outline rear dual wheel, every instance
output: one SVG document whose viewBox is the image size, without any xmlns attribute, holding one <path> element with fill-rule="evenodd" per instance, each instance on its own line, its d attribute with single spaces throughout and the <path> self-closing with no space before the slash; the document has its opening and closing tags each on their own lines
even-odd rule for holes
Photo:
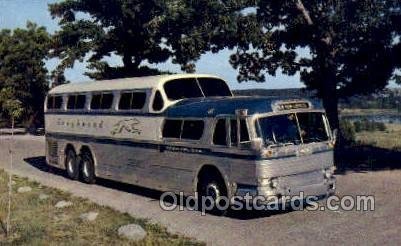
<svg viewBox="0 0 401 246">
<path fill-rule="evenodd" d="M 70 179 L 74 180 L 78 180 L 80 176 L 85 183 L 91 184 L 95 183 L 96 177 L 95 179 L 95 175 L 94 162 L 92 156 L 89 152 L 84 152 L 79 156 L 77 156 L 73 150 L 68 150 L 66 156 L 66 165 L 65 163 L 67 175 Z"/>
<path fill-rule="evenodd" d="M 73 180 L 77 180 L 79 177 L 79 162 L 76 154 L 75 151 L 71 150 L 67 150 L 66 157 L 65 165 L 67 174 L 68 177 Z"/>
<path fill-rule="evenodd" d="M 87 152 L 84 152 L 81 156 L 81 176 L 82 180 L 86 183 L 91 184 L 95 183 L 96 179 L 95 177 L 94 162 L 91 154 Z"/>
</svg>

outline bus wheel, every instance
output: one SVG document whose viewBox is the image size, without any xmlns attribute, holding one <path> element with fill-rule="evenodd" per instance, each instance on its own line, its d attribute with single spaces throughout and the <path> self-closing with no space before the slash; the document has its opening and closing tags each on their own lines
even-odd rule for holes
<svg viewBox="0 0 401 246">
<path fill-rule="evenodd" d="M 200 197 L 200 202 L 199 200 L 201 210 L 205 209 L 205 211 L 218 216 L 224 215 L 228 211 L 229 202 L 227 196 L 227 190 L 224 184 L 224 180 L 214 175 L 210 177 L 204 177 L 201 181 L 199 193 Z"/>
<path fill-rule="evenodd" d="M 73 150 L 68 150 L 66 156 L 66 165 L 65 163 L 67 175 L 70 179 L 77 180 L 79 176 L 79 172 L 77 156 Z"/>
<path fill-rule="evenodd" d="M 81 156 L 81 174 L 82 180 L 86 183 L 91 184 L 95 183 L 95 177 L 94 162 L 92 157 L 90 153 L 86 152 L 84 152 Z"/>
</svg>

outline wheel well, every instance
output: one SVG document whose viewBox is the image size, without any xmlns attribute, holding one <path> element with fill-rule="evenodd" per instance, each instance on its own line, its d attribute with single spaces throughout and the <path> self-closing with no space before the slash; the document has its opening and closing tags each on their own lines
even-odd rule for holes
<svg viewBox="0 0 401 246">
<path fill-rule="evenodd" d="M 89 147 L 85 145 L 86 146 L 82 146 L 80 150 L 80 154 L 83 154 L 85 153 L 89 154 L 93 159 L 92 153 Z"/>
<path fill-rule="evenodd" d="M 89 146 L 85 145 L 83 145 L 80 150 L 80 154 L 81 156 L 86 153 L 87 154 L 90 156 L 93 162 L 94 166 L 97 166 L 97 164 L 94 153 L 92 151 Z"/>
<path fill-rule="evenodd" d="M 69 153 L 67 152 L 71 150 L 71 152 L 72 150 L 75 154 L 76 152 L 72 144 L 67 144 L 65 150 L 65 154 Z"/>
<path fill-rule="evenodd" d="M 200 170 L 198 173 L 197 178 L 197 182 L 196 187 L 198 192 L 200 190 L 201 180 L 208 177 L 213 177 L 223 184 L 227 192 L 227 187 L 224 179 L 221 173 L 218 168 L 212 165 L 204 165 Z"/>
</svg>

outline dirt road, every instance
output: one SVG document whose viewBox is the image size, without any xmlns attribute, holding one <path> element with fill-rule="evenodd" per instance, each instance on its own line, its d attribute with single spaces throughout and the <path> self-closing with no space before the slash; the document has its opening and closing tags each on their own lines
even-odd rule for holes
<svg viewBox="0 0 401 246">
<path fill-rule="evenodd" d="M 344 175 L 337 175 L 337 194 L 341 196 L 350 195 L 375 195 L 375 211 L 364 212 L 354 211 L 295 211 L 278 213 L 266 212 L 239 212 L 230 214 L 226 217 L 218 217 L 211 215 L 201 216 L 201 212 L 187 211 L 163 211 L 159 206 L 159 192 L 103 180 L 97 185 L 89 185 L 67 179 L 60 170 L 49 170 L 45 163 L 44 154 L 44 138 L 33 136 L 24 135 L 15 137 L 14 148 L 14 165 L 13 172 L 18 175 L 28 177 L 45 185 L 55 187 L 72 193 L 77 196 L 83 197 L 100 204 L 109 206 L 137 217 L 147 218 L 154 222 L 164 225 L 172 232 L 181 234 L 198 239 L 212 245 L 274 245 L 290 243 L 319 245 L 323 244 L 358 244 L 371 245 L 384 244 L 401 245 L 401 170 L 362 172 L 349 172 Z M 7 170 L 9 166 L 9 152 L 10 136 L 0 136 L 0 167 Z"/>
</svg>

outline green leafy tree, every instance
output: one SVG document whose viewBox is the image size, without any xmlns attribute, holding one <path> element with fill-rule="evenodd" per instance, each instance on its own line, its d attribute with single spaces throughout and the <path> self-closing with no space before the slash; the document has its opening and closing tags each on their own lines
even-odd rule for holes
<svg viewBox="0 0 401 246">
<path fill-rule="evenodd" d="M 74 63 L 88 59 L 89 67 L 92 71 L 86 74 L 91 78 L 98 79 L 125 77 L 144 75 L 157 74 L 158 70 L 150 68 L 147 64 L 153 64 L 166 61 L 170 56 L 170 52 L 160 31 L 165 23 L 165 18 L 166 1 L 158 0 L 141 1 L 137 0 L 65 0 L 48 6 L 53 17 L 59 17 L 61 30 L 55 33 L 53 40 L 53 50 L 52 55 L 62 60 L 55 74 L 62 74 L 65 69 L 73 67 Z M 112 66 L 104 59 L 113 55 L 122 57 L 123 66 Z"/>
<path fill-rule="evenodd" d="M 256 1 L 254 6 L 257 23 L 260 28 L 248 47 L 239 47 L 236 53 L 231 58 L 232 65 L 239 70 L 238 81 L 245 81 L 250 79 L 263 82 L 266 74 L 275 75 L 278 69 L 289 76 L 300 72 L 301 79 L 309 89 L 314 89 L 322 99 L 333 128 L 338 128 L 338 102 L 339 98 L 361 93 L 369 93 L 384 88 L 391 78 L 399 78 L 394 71 L 401 66 L 401 45 L 400 41 L 401 27 L 401 2 L 395 0 L 327 1 L 305 0 L 272 0 L 270 1 Z M 303 57 L 298 56 L 299 48 L 303 48 L 310 53 Z"/>
<path fill-rule="evenodd" d="M 9 117 L 11 121 L 12 135 L 9 152 L 10 154 L 10 167 L 9 165 L 10 170 L 8 184 L 8 204 L 6 224 L 6 236 L 9 236 L 10 232 L 11 224 L 11 206 L 12 184 L 12 174 L 11 174 L 13 166 L 13 152 L 12 147 L 15 122 L 17 120 L 23 116 L 24 110 L 22 102 L 15 98 L 15 94 L 12 88 L 7 87 L 0 90 L 0 105 L 4 113 Z"/>
<path fill-rule="evenodd" d="M 166 39 L 166 43 L 171 49 L 173 63 L 180 64 L 183 71 L 192 72 L 196 70 L 195 63 L 202 55 L 208 52 L 216 53 L 224 49 L 233 49 L 236 47 L 249 48 L 251 40 L 257 40 L 261 38 L 260 31 L 260 27 L 254 15 L 249 15 L 243 10 L 254 5 L 254 1 L 250 0 L 196 0 L 192 1 L 182 0 L 171 0 L 166 10 L 166 24 L 163 31 Z"/>
<path fill-rule="evenodd" d="M 49 35 L 44 27 L 39 27 L 35 24 L 28 22 L 26 29 L 22 29 L 18 28 L 13 31 L 6 29 L 0 31 L 0 87 L 2 94 L 0 98 L 2 113 L 2 117 L 12 118 L 10 114 L 15 110 L 7 111 L 7 109 L 14 107 L 15 102 L 18 102 L 24 110 L 24 114 L 22 120 L 27 121 L 28 125 L 34 127 L 43 122 L 43 104 L 46 93 L 48 89 L 48 72 L 45 66 L 45 60 L 48 56 L 50 39 Z"/>
<path fill-rule="evenodd" d="M 52 16 L 59 19 L 61 30 L 54 35 L 53 50 L 53 56 L 60 58 L 61 62 L 56 72 L 61 75 L 66 68 L 71 68 L 76 61 L 88 60 L 90 72 L 85 75 L 95 79 L 101 79 L 149 75 L 160 73 L 157 69 L 153 69 L 150 65 L 165 62 L 170 59 L 173 63 L 181 65 L 182 71 L 195 72 L 194 62 L 199 59 L 201 55 L 209 51 L 216 52 L 227 47 L 232 48 L 240 43 L 248 46 L 248 35 L 236 36 L 236 40 L 230 39 L 236 34 L 238 29 L 250 29 L 246 24 L 249 20 L 238 18 L 243 15 L 239 11 L 246 5 L 244 0 L 232 0 L 228 1 L 208 0 L 187 1 L 183 0 L 151 0 L 147 1 L 133 0 L 66 0 L 61 2 L 48 5 Z M 106 58 L 115 55 L 122 59 L 122 66 L 111 65 Z M 254 32 L 248 31 L 249 37 Z"/>
</svg>

